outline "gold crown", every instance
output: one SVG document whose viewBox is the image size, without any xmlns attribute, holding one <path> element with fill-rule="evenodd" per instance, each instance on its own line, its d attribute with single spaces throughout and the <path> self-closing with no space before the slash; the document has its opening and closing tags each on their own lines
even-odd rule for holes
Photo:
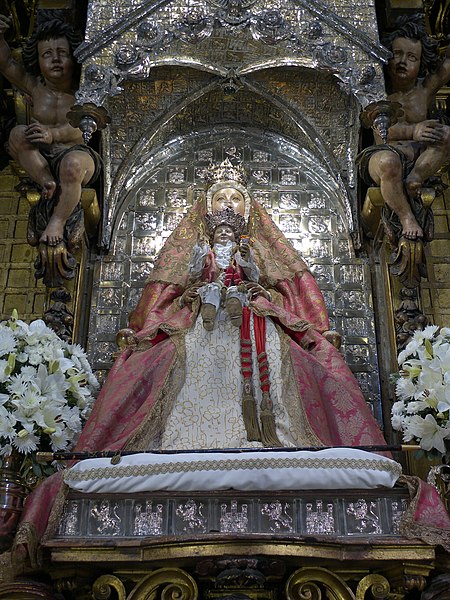
<svg viewBox="0 0 450 600">
<path fill-rule="evenodd" d="M 230 160 L 227 157 L 223 162 L 218 165 L 210 164 L 205 173 L 205 181 L 208 187 L 216 183 L 227 181 L 233 181 L 245 186 L 247 184 L 248 178 L 246 171 L 241 164 L 236 166 L 232 164 Z"/>
<path fill-rule="evenodd" d="M 239 214 L 234 212 L 232 209 L 227 207 L 219 211 L 205 214 L 206 232 L 209 238 L 212 240 L 216 228 L 220 225 L 226 224 L 232 228 L 234 232 L 236 241 L 245 233 L 246 225 L 244 217 Z"/>
</svg>

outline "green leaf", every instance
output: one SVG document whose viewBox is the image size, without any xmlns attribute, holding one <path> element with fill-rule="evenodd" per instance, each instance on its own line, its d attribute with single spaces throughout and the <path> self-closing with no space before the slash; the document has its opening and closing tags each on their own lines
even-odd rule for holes
<svg viewBox="0 0 450 600">
<path fill-rule="evenodd" d="M 429 339 L 425 339 L 425 348 L 428 356 L 426 357 L 429 358 L 433 358 L 433 348 L 430 340 Z"/>
<path fill-rule="evenodd" d="M 33 463 L 32 466 L 33 473 L 38 477 L 42 477 L 42 469 L 40 465 L 36 463 Z"/>
</svg>

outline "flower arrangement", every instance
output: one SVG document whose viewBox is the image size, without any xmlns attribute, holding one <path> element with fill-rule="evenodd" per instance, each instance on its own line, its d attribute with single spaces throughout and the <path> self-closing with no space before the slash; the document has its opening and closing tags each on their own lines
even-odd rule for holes
<svg viewBox="0 0 450 600">
<path fill-rule="evenodd" d="M 36 451 L 55 451 L 67 449 L 74 443 L 91 409 L 94 400 L 93 393 L 98 386 L 83 349 L 78 345 L 68 343 L 60 339 L 53 330 L 49 329 L 41 319 L 28 324 L 18 319 L 17 311 L 13 311 L 12 319 L 0 322 L 0 459 L 10 456 L 14 452 L 24 456 L 19 471 L 26 481 L 31 482 L 56 471 L 57 465 L 42 467 L 36 460 Z"/>
<path fill-rule="evenodd" d="M 422 331 L 416 329 L 412 339 L 398 357 L 400 372 L 397 376 L 396 385 L 396 395 L 398 399 L 392 406 L 391 422 L 394 430 L 402 431 L 404 442 L 417 441 L 423 450 L 432 454 L 445 454 L 450 438 L 450 328 L 439 328 L 435 326 L 428 326 Z"/>
</svg>

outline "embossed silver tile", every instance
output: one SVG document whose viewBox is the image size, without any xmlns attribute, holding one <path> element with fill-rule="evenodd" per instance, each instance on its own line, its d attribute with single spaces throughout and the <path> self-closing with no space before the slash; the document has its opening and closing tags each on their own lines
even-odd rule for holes
<svg viewBox="0 0 450 600">
<path fill-rule="evenodd" d="M 93 536 L 116 537 L 123 535 L 125 525 L 124 518 L 124 506 L 123 501 L 117 500 L 108 500 L 91 501 L 89 505 L 88 528 L 88 535 Z"/>
<path fill-rule="evenodd" d="M 174 513 L 174 528 L 175 534 L 184 533 L 206 533 L 211 527 L 209 514 L 210 508 L 208 501 L 205 502 L 198 499 L 187 498 L 180 501 L 176 501 Z"/>
<path fill-rule="evenodd" d="M 369 534 L 381 535 L 383 532 L 381 517 L 381 500 L 367 500 L 364 498 L 360 498 L 355 501 L 344 501 L 344 509 L 346 529 L 347 535 L 358 536 L 358 535 L 365 536 Z"/>
<path fill-rule="evenodd" d="M 267 502 L 262 501 L 259 503 L 260 525 L 259 530 L 263 532 L 284 533 L 293 533 L 295 530 L 295 521 L 294 502 L 276 500 Z"/>
</svg>

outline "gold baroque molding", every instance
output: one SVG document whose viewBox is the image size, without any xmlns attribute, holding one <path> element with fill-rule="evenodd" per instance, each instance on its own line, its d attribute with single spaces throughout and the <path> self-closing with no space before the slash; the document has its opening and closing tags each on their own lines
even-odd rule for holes
<svg viewBox="0 0 450 600">
<path fill-rule="evenodd" d="M 120 579 L 113 575 L 107 574 L 99 577 L 94 583 L 92 587 L 93 598 L 96 600 L 107 600 L 111 595 L 111 591 L 114 589 L 117 595 L 117 600 L 125 600 L 126 596 L 126 591 L 124 586 Z"/>
<path fill-rule="evenodd" d="M 134 588 L 127 598 L 127 600 L 145 600 L 155 598 L 158 591 L 158 597 L 162 600 L 197 600 L 198 596 L 198 590 L 196 582 L 188 573 L 181 569 L 175 568 L 162 568 L 154 571 L 149 575 L 144 577 Z"/>
<path fill-rule="evenodd" d="M 390 589 L 390 583 L 384 576 L 377 574 L 369 574 L 361 579 L 356 590 L 356 600 L 364 600 L 369 589 L 372 597 L 377 600 L 383 600 L 389 597 Z"/>
<path fill-rule="evenodd" d="M 286 592 L 287 600 L 301 600 L 305 598 L 309 600 L 321 600 L 325 597 L 331 600 L 356 600 L 352 591 L 347 585 L 339 576 L 324 568 L 317 567 L 315 568 L 302 568 L 293 573 L 286 584 Z M 323 589 L 326 595 L 321 594 Z"/>
</svg>

